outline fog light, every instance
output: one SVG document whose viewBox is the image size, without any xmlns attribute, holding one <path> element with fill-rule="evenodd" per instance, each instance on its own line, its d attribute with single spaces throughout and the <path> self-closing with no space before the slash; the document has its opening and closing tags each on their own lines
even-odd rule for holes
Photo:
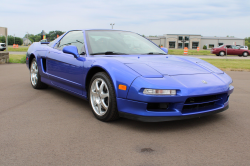
<svg viewBox="0 0 250 166">
<path fill-rule="evenodd" d="M 176 90 L 167 90 L 153 89 L 144 89 L 143 93 L 145 94 L 152 95 L 176 95 Z"/>
</svg>

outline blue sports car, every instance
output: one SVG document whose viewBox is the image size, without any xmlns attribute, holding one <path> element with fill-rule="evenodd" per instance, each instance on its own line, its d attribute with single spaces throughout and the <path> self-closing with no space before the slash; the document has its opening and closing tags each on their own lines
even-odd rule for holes
<svg viewBox="0 0 250 166">
<path fill-rule="evenodd" d="M 31 84 L 34 89 L 39 89 L 46 88 L 48 85 L 59 89 L 82 98 L 88 100 L 93 112 L 94 116 L 101 121 L 111 121 L 123 117 L 141 121 L 152 122 L 176 120 L 192 118 L 213 114 L 226 110 L 229 106 L 229 96 L 233 92 L 232 79 L 224 72 L 210 64 L 200 59 L 190 57 L 169 55 L 167 48 L 160 48 L 152 42 L 138 34 L 126 31 L 112 30 L 99 30 L 72 30 L 67 32 L 50 43 L 44 42 L 35 43 L 31 45 L 27 53 L 26 64 L 30 71 L 30 78 Z"/>
</svg>

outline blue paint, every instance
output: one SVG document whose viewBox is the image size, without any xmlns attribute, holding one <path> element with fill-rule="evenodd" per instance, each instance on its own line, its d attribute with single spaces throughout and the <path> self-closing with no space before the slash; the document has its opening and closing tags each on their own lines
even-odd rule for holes
<svg viewBox="0 0 250 166">
<path fill-rule="evenodd" d="M 35 43 L 30 46 L 27 55 L 26 65 L 29 67 L 30 56 L 33 55 L 37 60 L 42 82 L 87 100 L 87 94 L 86 79 L 89 72 L 92 68 L 101 68 L 109 75 L 112 81 L 115 91 L 117 102 L 118 111 L 141 116 L 181 116 L 204 113 L 223 108 L 228 105 L 228 98 L 233 91 L 235 87 L 229 86 L 233 80 L 224 72 L 212 65 L 200 59 L 190 57 L 167 55 L 122 55 L 89 55 L 89 51 L 90 47 L 87 43 L 86 34 L 88 30 L 83 30 L 84 46 L 86 51 L 86 55 L 79 55 L 76 47 L 71 45 L 63 47 L 63 51 L 56 48 L 57 44 L 68 32 L 61 36 L 53 42 L 47 45 L 39 43 Z M 220 97 L 214 101 L 214 106 L 209 106 L 189 111 L 183 111 L 188 104 L 185 103 L 188 98 L 193 97 L 211 96 L 212 95 Z M 145 88 L 160 89 L 173 89 L 177 90 L 177 96 L 172 96 L 146 95 L 142 93 Z M 170 103 L 170 108 L 166 111 L 153 111 L 147 110 L 148 103 Z M 119 83 L 128 86 L 127 90 L 118 90 Z M 168 53 L 166 48 L 158 49 Z M 46 65 L 44 65 L 42 59 L 46 59 Z M 202 80 L 206 80 L 207 84 L 203 84 Z M 206 102 L 200 102 L 200 104 L 206 104 Z M 47 66 L 45 70 L 43 66 Z"/>
</svg>

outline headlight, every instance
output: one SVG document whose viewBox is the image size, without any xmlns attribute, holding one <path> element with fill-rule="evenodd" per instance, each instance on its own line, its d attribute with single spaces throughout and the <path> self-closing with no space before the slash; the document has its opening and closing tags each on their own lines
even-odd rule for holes
<svg viewBox="0 0 250 166">
<path fill-rule="evenodd" d="M 145 94 L 152 95 L 176 95 L 176 90 L 168 90 L 154 89 L 144 89 L 143 93 Z"/>
<path fill-rule="evenodd" d="M 233 81 L 229 84 L 228 88 L 229 87 L 233 86 L 232 83 L 233 85 Z"/>
</svg>

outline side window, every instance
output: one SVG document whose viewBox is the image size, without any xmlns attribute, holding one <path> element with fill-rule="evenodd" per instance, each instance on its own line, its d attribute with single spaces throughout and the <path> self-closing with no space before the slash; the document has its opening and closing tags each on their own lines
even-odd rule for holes
<svg viewBox="0 0 250 166">
<path fill-rule="evenodd" d="M 63 48 L 64 47 L 69 45 L 73 45 L 77 47 L 79 55 L 80 54 L 85 53 L 84 40 L 83 36 L 83 32 L 81 31 L 71 31 L 62 38 L 56 47 L 57 49 L 62 50 Z"/>
</svg>

